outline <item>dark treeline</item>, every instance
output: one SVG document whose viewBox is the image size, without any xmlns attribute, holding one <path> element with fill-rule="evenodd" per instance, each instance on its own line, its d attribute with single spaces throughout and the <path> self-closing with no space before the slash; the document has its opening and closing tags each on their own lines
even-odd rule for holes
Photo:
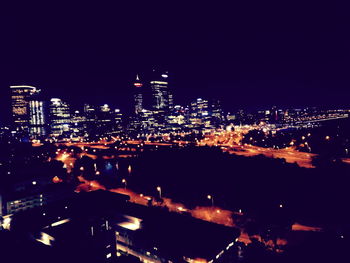
<svg viewBox="0 0 350 263">
<path fill-rule="evenodd" d="M 12 184 L 16 184 L 25 181 L 34 181 L 44 179 L 42 180 L 50 181 L 53 177 L 57 176 L 62 179 L 66 179 L 66 171 L 63 167 L 63 163 L 52 159 L 55 155 L 56 147 L 50 143 L 45 144 L 41 147 L 34 147 L 29 143 L 16 143 L 0 142 L 0 176 L 1 182 L 0 187 L 0 191 L 6 191 L 10 190 Z"/>
</svg>

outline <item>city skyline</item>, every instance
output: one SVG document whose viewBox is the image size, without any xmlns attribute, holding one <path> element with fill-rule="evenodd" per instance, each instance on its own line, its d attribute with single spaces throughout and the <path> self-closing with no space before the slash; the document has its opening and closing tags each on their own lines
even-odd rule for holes
<svg viewBox="0 0 350 263">
<path fill-rule="evenodd" d="M 119 1 L 88 3 L 51 2 L 36 5 L 32 2 L 7 5 L 0 19 L 1 27 L 0 64 L 0 235 L 1 261 L 14 262 L 150 263 L 171 262 L 205 263 L 260 262 L 280 263 L 303 262 L 349 262 L 350 232 L 350 216 L 348 212 L 350 161 L 350 66 L 348 9 L 336 3 L 280 1 L 275 3 L 243 1 L 158 1 Z"/>
<path fill-rule="evenodd" d="M 41 96 L 41 90 L 33 86 L 24 85 L 10 86 L 12 119 L 9 127 L 0 126 L 5 129 L 9 128 L 13 137 L 21 141 L 46 139 L 62 139 L 87 140 L 105 137 L 122 136 L 140 137 L 145 135 L 166 134 L 186 133 L 190 132 L 207 134 L 212 132 L 230 130 L 236 125 L 252 125 L 263 130 L 314 127 L 318 127 L 321 121 L 348 118 L 350 109 L 309 108 L 297 109 L 280 109 L 275 106 L 262 110 L 248 113 L 242 110 L 235 112 L 229 112 L 222 108 L 220 101 L 214 98 L 208 99 L 197 98 L 185 106 L 174 104 L 173 91 L 168 82 L 169 72 L 153 69 L 151 77 L 145 80 L 141 80 L 138 73 L 131 85 L 133 90 L 132 99 L 128 102 L 132 111 L 126 113 L 107 104 L 99 105 L 90 104 L 80 101 L 85 104 L 83 108 L 75 108 L 60 98 L 52 98 L 48 100 Z"/>
<path fill-rule="evenodd" d="M 214 7 L 204 5 L 161 5 L 149 4 L 136 6 L 125 4 L 117 7 L 109 6 L 95 8 L 86 4 L 81 9 L 77 6 L 51 8 L 44 12 L 35 11 L 33 7 L 16 10 L 16 19 L 4 32 L 3 37 L 9 40 L 2 44 L 3 59 L 0 66 L 2 73 L 0 80 L 2 98 L 6 97 L 5 86 L 26 84 L 41 87 L 47 97 L 60 97 L 65 100 L 79 101 L 83 93 L 87 102 L 95 104 L 109 104 L 124 109 L 128 106 L 125 102 L 130 95 L 130 83 L 137 73 L 142 74 L 154 67 L 164 68 L 171 73 L 171 86 L 176 92 L 176 99 L 181 106 L 198 97 L 219 99 L 227 109 L 255 109 L 272 105 L 280 107 L 325 106 L 343 107 L 348 105 L 347 101 L 349 81 L 347 77 L 349 37 L 341 33 L 346 31 L 343 12 L 340 7 L 314 6 L 306 4 L 302 8 L 281 4 L 271 9 L 263 4 L 251 8 L 240 4 L 232 8 L 225 5 Z M 7 14 L 6 25 L 12 21 L 10 9 Z M 1 106 L 6 103 L 1 99 Z"/>
<path fill-rule="evenodd" d="M 342 107 L 322 105 L 316 106 L 311 104 L 303 106 L 296 104 L 290 106 L 280 107 L 277 103 L 268 105 L 261 104 L 254 107 L 231 108 L 223 104 L 222 101 L 214 97 L 193 96 L 193 98 L 185 100 L 178 97 L 177 92 L 172 86 L 171 74 L 166 70 L 152 69 L 146 74 L 135 73 L 134 78 L 129 83 L 127 88 L 128 92 L 123 104 L 117 105 L 114 100 L 107 97 L 97 102 L 91 99 L 89 100 L 84 100 L 84 96 L 77 101 L 73 98 L 69 98 L 59 91 L 52 96 L 48 96 L 46 90 L 36 86 L 24 84 L 22 85 L 10 85 L 9 88 L 14 87 L 30 87 L 36 89 L 40 94 L 40 100 L 49 102 L 50 100 L 59 98 L 69 104 L 69 111 L 72 115 L 76 111 L 83 111 L 85 105 L 93 105 L 96 107 L 101 107 L 104 105 L 108 105 L 119 110 L 126 116 L 132 116 L 136 113 L 135 110 L 136 96 L 142 96 L 137 98 L 138 109 L 155 110 L 154 100 L 157 95 L 154 92 L 154 87 L 158 74 L 160 78 L 166 79 L 166 94 L 169 85 L 171 99 L 170 103 L 172 106 L 178 106 L 190 108 L 192 103 L 199 99 L 207 100 L 211 103 L 219 102 L 223 110 L 227 113 L 237 114 L 242 110 L 249 114 L 256 113 L 260 111 L 270 110 L 275 107 L 282 110 L 307 109 L 320 109 L 324 110 L 349 109 L 348 104 Z M 12 122 L 10 108 L 12 107 L 10 101 L 11 94 L 7 90 L 3 105 L 1 105 L 3 109 L 1 117 L 1 125 L 8 125 Z M 180 104 L 179 101 L 185 101 L 185 104 Z M 162 78 L 164 74 L 167 78 Z M 170 84 L 168 79 L 170 76 Z M 156 75 L 153 74 L 157 71 Z M 119 106 L 124 105 L 124 107 Z"/>
</svg>

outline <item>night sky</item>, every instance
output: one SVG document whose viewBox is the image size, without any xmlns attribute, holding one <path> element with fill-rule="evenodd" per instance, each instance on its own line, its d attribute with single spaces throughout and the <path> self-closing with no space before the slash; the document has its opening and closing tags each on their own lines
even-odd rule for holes
<svg viewBox="0 0 350 263">
<path fill-rule="evenodd" d="M 98 103 L 108 103 L 123 110 L 130 108 L 131 98 L 131 83 L 138 72 L 141 76 L 154 67 L 168 70 L 176 104 L 186 104 L 196 97 L 221 99 L 225 109 L 258 109 L 276 105 L 281 107 L 308 106 L 350 107 L 349 53 L 350 41 L 346 8 L 341 6 L 326 6 L 319 2 L 297 4 L 293 1 L 278 1 L 283 3 L 267 5 L 266 0 L 259 4 L 247 1 L 210 1 L 210 5 L 201 1 L 191 4 L 182 4 L 178 1 L 132 1 L 98 2 L 94 5 L 82 4 L 61 5 L 60 1 L 52 2 L 46 5 L 18 5 L 2 10 L 1 21 L 0 94 L 1 120 L 6 118 L 8 85 L 25 84 L 34 85 L 42 89 L 46 98 L 55 97 L 65 99 L 78 108 L 83 102 Z M 250 2 L 245 5 L 231 2 Z"/>
</svg>

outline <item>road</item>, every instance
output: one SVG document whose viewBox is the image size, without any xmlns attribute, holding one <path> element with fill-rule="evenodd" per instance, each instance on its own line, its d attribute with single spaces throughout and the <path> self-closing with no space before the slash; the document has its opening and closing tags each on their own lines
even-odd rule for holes
<svg viewBox="0 0 350 263">
<path fill-rule="evenodd" d="M 249 145 L 240 145 L 244 131 L 238 132 L 226 132 L 219 134 L 208 136 L 198 143 L 198 146 L 210 145 L 220 147 L 231 154 L 247 156 L 253 156 L 261 154 L 273 158 L 285 158 L 287 162 L 296 163 L 300 166 L 309 168 L 313 168 L 311 161 L 314 154 L 300 152 L 291 147 L 283 149 L 277 149 L 265 148 Z M 233 221 L 232 215 L 234 214 L 239 216 L 244 214 L 233 211 L 225 210 L 217 206 L 203 207 L 199 206 L 193 209 L 189 209 L 183 204 L 174 202 L 169 198 L 162 198 L 163 202 L 157 202 L 154 197 L 145 195 L 141 193 L 136 193 L 129 189 L 121 188 L 108 190 L 108 191 L 124 194 L 130 196 L 130 201 L 142 205 L 148 205 L 150 199 L 153 206 L 167 207 L 171 211 L 182 213 L 187 213 L 196 218 L 232 227 L 238 227 Z M 74 166 L 76 158 L 73 155 L 73 153 L 66 150 L 60 150 L 56 152 L 56 160 L 62 161 L 67 169 L 69 173 Z M 81 183 L 76 190 L 77 192 L 84 191 L 92 191 L 100 189 L 105 190 L 107 189 L 97 181 L 89 181 L 80 176 L 78 178 Z M 84 150 L 88 148 L 99 149 L 109 148 L 108 144 L 113 143 L 100 142 L 98 143 L 65 143 L 66 146 L 75 146 L 80 147 Z M 296 223 L 292 227 L 292 231 L 321 231 L 321 229 L 316 227 L 306 226 Z M 135 141 L 128 141 L 123 143 L 142 145 L 142 144 L 169 146 L 174 144 L 168 143 L 147 142 Z M 247 244 L 251 242 L 249 236 L 241 228 L 241 235 L 238 240 Z M 96 155 L 90 154 L 83 151 L 80 155 L 87 155 L 96 160 Z M 279 239 L 277 244 L 285 244 L 287 241 L 283 239 Z M 188 143 L 183 141 L 177 141 L 178 145 Z M 255 236 L 257 239 L 261 240 L 261 237 Z M 267 245 L 272 246 L 273 245 L 266 243 Z"/>
<path fill-rule="evenodd" d="M 260 147 L 248 144 L 242 144 L 242 140 L 244 135 L 251 129 L 248 128 L 242 128 L 241 130 L 229 132 L 225 131 L 211 135 L 207 136 L 197 144 L 203 147 L 204 145 L 221 147 L 224 152 L 228 152 L 231 154 L 240 155 L 249 157 L 254 156 L 261 154 L 267 157 L 272 158 L 283 158 L 289 163 L 297 163 L 300 167 L 311 168 L 315 168 L 312 164 L 312 159 L 316 154 L 297 151 L 295 147 L 289 147 L 281 149 L 277 149 Z"/>
</svg>

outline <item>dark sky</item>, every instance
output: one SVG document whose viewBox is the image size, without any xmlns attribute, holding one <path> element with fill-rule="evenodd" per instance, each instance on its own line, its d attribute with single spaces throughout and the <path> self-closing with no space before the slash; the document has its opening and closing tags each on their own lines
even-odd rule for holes
<svg viewBox="0 0 350 263">
<path fill-rule="evenodd" d="M 46 5 L 34 6 L 31 0 L 29 5 L 17 5 L 2 10 L 0 54 L 0 108 L 4 116 L 8 85 L 21 84 L 35 85 L 42 89 L 47 97 L 58 97 L 68 100 L 75 106 L 84 102 L 105 103 L 125 109 L 130 105 L 131 82 L 136 74 L 146 72 L 155 66 L 169 70 L 171 85 L 174 91 L 175 102 L 184 104 L 196 97 L 218 98 L 222 100 L 226 109 L 256 109 L 275 105 L 283 107 L 296 106 L 349 106 L 349 53 L 350 41 L 347 9 L 342 6 L 323 5 L 319 2 L 298 4 L 294 1 L 281 1 L 271 4 L 246 1 L 209 1 L 185 1 L 193 4 L 183 4 L 179 1 L 113 1 L 109 2 L 97 1 L 93 6 L 86 3 L 65 5 L 55 0 Z"/>
</svg>

